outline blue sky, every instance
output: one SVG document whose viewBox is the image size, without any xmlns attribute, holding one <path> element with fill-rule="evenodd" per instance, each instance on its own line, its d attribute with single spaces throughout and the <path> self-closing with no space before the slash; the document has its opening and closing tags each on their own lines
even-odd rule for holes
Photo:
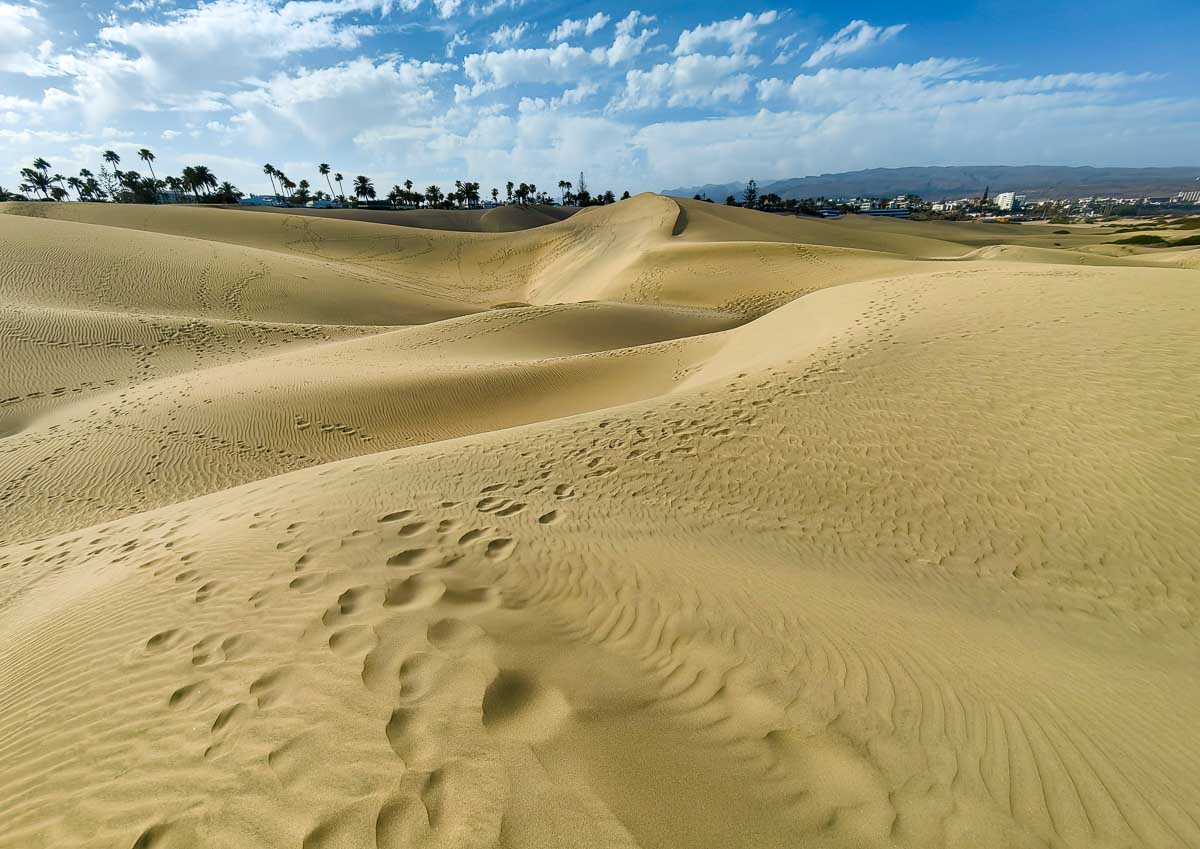
<svg viewBox="0 0 1200 849">
<path fill-rule="evenodd" d="M 676 186 L 905 165 L 976 164 L 1172 165 L 1200 163 L 1200 98 L 1195 93 L 1200 10 L 1198 2 L 928 2 L 692 3 L 536 2 L 532 0 L 86 0 L 0 0 L 0 184 L 13 188 L 19 168 L 41 154 L 63 175 L 100 167 L 100 152 L 112 147 L 137 168 L 134 150 L 150 147 L 160 176 L 201 162 L 247 191 L 265 191 L 264 162 L 317 184 L 316 164 L 325 160 L 347 175 L 369 174 L 383 189 L 406 178 L 423 185 L 473 178 L 489 189 L 511 178 L 548 188 L 585 170 L 591 188 L 638 191 Z"/>
</svg>

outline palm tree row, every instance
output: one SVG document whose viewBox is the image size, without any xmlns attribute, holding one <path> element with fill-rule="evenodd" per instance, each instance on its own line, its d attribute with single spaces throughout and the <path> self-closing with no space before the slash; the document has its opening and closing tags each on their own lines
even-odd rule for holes
<svg viewBox="0 0 1200 849">
<path fill-rule="evenodd" d="M 70 199 L 70 189 L 75 192 L 77 201 L 109 201 L 121 203 L 160 203 L 168 190 L 176 201 L 190 192 L 196 202 L 237 203 L 243 194 L 229 182 L 220 183 L 207 166 L 199 165 L 185 167 L 181 177 L 169 176 L 164 179 L 158 179 L 153 166 L 156 157 L 150 149 L 142 148 L 136 154 L 150 168 L 150 177 L 144 177 L 138 171 L 120 169 L 121 156 L 112 150 L 104 150 L 98 177 L 86 168 L 80 170 L 79 175 L 65 178 L 60 174 L 51 174 L 51 164 L 39 156 L 30 167 L 21 169 L 22 182 L 18 188 L 26 197 L 37 193 L 42 199 L 61 201 Z M 0 199 L 15 199 L 21 197 L 5 190 L 0 190 Z"/>
<path fill-rule="evenodd" d="M 294 183 L 279 169 L 269 163 L 263 165 L 262 172 L 268 176 L 274 198 L 285 203 L 330 199 L 344 205 L 371 205 L 377 202 L 378 192 L 371 177 L 359 175 L 352 179 L 350 199 L 343 189 L 343 175 L 332 171 L 330 164 L 322 162 L 317 167 L 318 174 L 325 178 L 329 194 L 319 191 L 311 194 L 307 180 Z M 386 195 L 386 200 L 392 208 L 476 208 L 482 203 L 481 183 L 456 179 L 454 191 L 443 191 L 439 185 L 430 185 L 423 191 L 414 189 L 410 179 L 401 184 L 393 185 Z M 617 198 L 611 190 L 597 195 L 591 195 L 581 172 L 578 191 L 572 192 L 576 185 L 563 179 L 558 182 L 560 196 L 557 200 L 563 205 L 598 205 L 616 202 Z M 505 196 L 507 203 L 529 203 L 552 204 L 555 199 L 532 183 L 508 181 L 506 185 Z M 490 194 L 493 205 L 500 202 L 500 189 L 492 188 Z M 333 182 L 338 183 L 338 192 L 334 191 Z M 621 199 L 629 197 L 627 190 Z"/>
<path fill-rule="evenodd" d="M 20 196 L 0 187 L 0 200 L 16 199 L 35 194 L 46 200 L 68 200 L 73 189 L 78 201 L 104 201 L 138 203 L 178 202 L 190 195 L 193 202 L 237 203 L 244 195 L 228 181 L 220 183 L 207 165 L 192 165 L 184 168 L 181 176 L 157 177 L 153 164 L 157 158 L 151 150 L 142 147 L 135 155 L 149 167 L 150 177 L 144 177 L 136 171 L 120 169 L 121 156 L 112 150 L 103 151 L 99 177 L 85 168 L 69 179 L 51 171 L 51 164 L 39 156 L 30 167 L 21 169 Z M 369 204 L 376 200 L 377 192 L 372 180 L 366 175 L 357 175 L 352 182 L 353 201 L 348 201 L 343 188 L 344 175 L 333 171 L 328 163 L 319 163 L 317 173 L 325 178 L 329 194 L 320 189 L 314 193 L 308 180 L 293 181 L 282 171 L 267 162 L 262 169 L 270 181 L 274 197 L 286 203 L 331 199 L 344 204 Z M 436 184 L 414 191 L 412 180 L 405 180 L 403 185 L 394 185 L 385 197 L 391 207 L 474 208 L 481 204 L 481 186 L 479 182 L 456 180 L 454 191 L 444 191 Z M 560 204 L 584 206 L 616 202 L 612 190 L 594 196 L 587 190 L 584 176 L 581 172 L 577 186 L 568 180 L 558 180 Z M 554 199 L 532 183 L 507 181 L 504 196 L 509 204 L 554 203 Z M 500 189 L 492 188 L 490 194 L 493 205 L 500 202 Z M 338 192 L 334 194 L 333 181 L 338 183 Z"/>
</svg>

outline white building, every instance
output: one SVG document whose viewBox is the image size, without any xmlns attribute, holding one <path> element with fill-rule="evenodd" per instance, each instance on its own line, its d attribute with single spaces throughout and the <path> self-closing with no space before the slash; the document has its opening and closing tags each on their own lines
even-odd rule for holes
<svg viewBox="0 0 1200 849">
<path fill-rule="evenodd" d="M 1000 210 L 1012 211 L 1020 208 L 1021 201 L 1023 201 L 1025 196 L 1016 195 L 1015 192 L 1005 192 L 995 195 L 995 203 Z"/>
</svg>

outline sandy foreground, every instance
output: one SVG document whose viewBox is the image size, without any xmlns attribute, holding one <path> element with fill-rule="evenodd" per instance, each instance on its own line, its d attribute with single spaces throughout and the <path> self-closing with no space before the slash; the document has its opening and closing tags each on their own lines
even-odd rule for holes
<svg viewBox="0 0 1200 849">
<path fill-rule="evenodd" d="M 0 203 L 0 848 L 9 849 L 628 847 L 1200 847 L 1200 250 L 1121 247 L 1095 228 L 797 219 L 647 195 L 515 233 L 430 230 L 323 217 L 193 208 Z"/>
</svg>

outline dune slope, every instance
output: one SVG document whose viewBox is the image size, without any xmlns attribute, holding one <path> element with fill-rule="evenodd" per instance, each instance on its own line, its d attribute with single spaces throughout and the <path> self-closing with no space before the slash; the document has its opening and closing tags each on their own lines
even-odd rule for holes
<svg viewBox="0 0 1200 849">
<path fill-rule="evenodd" d="M 215 209 L 138 209 L 69 204 L 6 205 L 0 221 L 0 848 L 13 847 L 797 847 L 1200 847 L 1199 503 L 1200 271 L 1180 259 L 1096 256 L 1089 241 L 967 229 L 801 221 L 643 195 L 521 233 L 456 233 Z"/>
</svg>

